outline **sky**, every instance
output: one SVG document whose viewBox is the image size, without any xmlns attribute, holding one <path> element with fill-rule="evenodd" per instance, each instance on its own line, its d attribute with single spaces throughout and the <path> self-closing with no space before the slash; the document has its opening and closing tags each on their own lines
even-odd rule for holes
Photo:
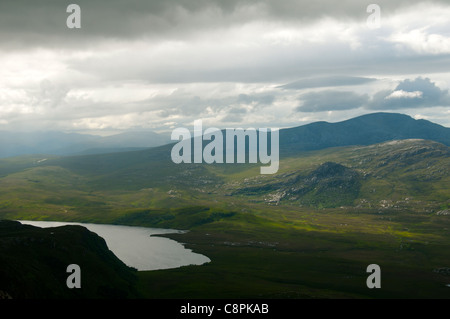
<svg viewBox="0 0 450 319">
<path fill-rule="evenodd" d="M 1 0 L 0 8 L 0 130 L 18 131 L 55 130 L 105 135 L 128 130 L 150 130 L 158 132 L 170 132 L 177 127 L 192 128 L 194 120 L 202 119 L 203 126 L 223 128 L 293 127 L 317 121 L 337 122 L 372 112 L 397 112 L 450 127 L 450 1 L 378 1 L 344 0 L 340 1 L 248 0 L 70 0 L 43 0 L 37 1 Z M 73 14 L 66 9 L 72 2 L 80 7 L 80 28 L 68 28 L 67 20 Z M 379 21 L 368 7 L 375 3 L 380 10 Z"/>
</svg>

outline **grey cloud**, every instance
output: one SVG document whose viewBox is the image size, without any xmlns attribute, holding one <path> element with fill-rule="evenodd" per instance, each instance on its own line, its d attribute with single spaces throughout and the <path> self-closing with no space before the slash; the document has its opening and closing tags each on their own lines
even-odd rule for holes
<svg viewBox="0 0 450 319">
<path fill-rule="evenodd" d="M 240 103 L 246 104 L 250 104 L 254 103 L 262 105 L 270 105 L 274 102 L 274 98 L 275 99 L 273 95 L 256 95 L 240 94 L 237 99 L 237 102 Z"/>
<path fill-rule="evenodd" d="M 55 84 L 49 80 L 45 79 L 45 80 L 41 81 L 40 86 L 39 102 L 37 103 L 51 106 L 49 107 L 54 108 L 62 104 L 69 91 L 69 89 L 64 86 L 59 86 Z"/>
<path fill-rule="evenodd" d="M 348 45 L 339 43 L 331 43 L 314 45 L 283 50 L 275 46 L 267 47 L 263 50 L 253 46 L 243 53 L 235 48 L 231 48 L 227 51 L 216 49 L 213 45 L 204 51 L 199 51 L 197 47 L 192 46 L 187 50 L 171 53 L 170 57 L 166 56 L 157 56 L 152 61 L 152 52 L 125 51 L 108 55 L 100 55 L 72 58 L 66 61 L 69 69 L 97 78 L 103 81 L 113 81 L 138 80 L 150 83 L 231 82 L 259 83 L 264 82 L 284 82 L 301 77 L 306 78 L 319 78 L 326 79 L 332 70 L 332 74 L 345 74 L 349 77 L 357 78 L 367 74 L 389 75 L 430 73 L 443 71 L 443 66 L 450 65 L 450 55 L 398 55 L 393 48 L 395 44 L 381 41 L 375 50 L 370 46 L 364 46 L 359 49 L 356 59 L 355 54 Z M 347 77 L 346 83 L 354 83 L 358 81 L 354 79 L 350 81 Z M 179 66 L 179 61 L 184 61 L 183 65 Z"/>
<path fill-rule="evenodd" d="M 311 92 L 301 95 L 299 99 L 302 101 L 302 105 L 298 106 L 295 111 L 304 112 L 314 112 L 331 111 L 346 110 L 355 109 L 364 106 L 367 102 L 369 98 L 367 94 L 361 95 L 357 94 L 353 92 L 346 92 L 331 90 L 324 91 L 316 92 Z"/>
<path fill-rule="evenodd" d="M 184 101 L 177 105 L 178 114 L 186 115 L 188 116 L 203 113 L 206 108 L 208 105 L 208 103 L 205 103 L 200 97 L 196 96 L 194 96 L 188 100 Z"/>
<path fill-rule="evenodd" d="M 331 87 L 353 85 L 360 85 L 368 83 L 377 80 L 373 78 L 360 77 L 352 76 L 329 76 L 325 77 L 308 78 L 289 83 L 278 87 L 283 89 L 298 90 L 309 88 L 327 87 Z"/>
<path fill-rule="evenodd" d="M 228 113 L 231 114 L 243 114 L 247 113 L 247 109 L 242 107 L 236 107 L 238 106 L 234 107 L 233 107 L 228 110 Z"/>
<path fill-rule="evenodd" d="M 214 112 L 223 111 L 235 114 L 242 114 L 248 111 L 240 105 L 251 105 L 253 109 L 259 109 L 270 105 L 274 102 L 275 98 L 274 96 L 265 94 L 241 94 L 237 96 L 232 96 L 220 98 L 210 98 L 203 99 L 197 96 L 191 97 L 183 93 L 178 93 L 176 92 L 169 96 L 153 98 L 145 102 L 146 103 L 158 105 L 162 109 L 158 114 L 162 117 L 166 117 L 172 114 L 181 114 L 187 116 L 199 116 L 205 112 L 207 108 L 211 108 Z"/>
<path fill-rule="evenodd" d="M 370 100 L 367 94 L 362 95 L 352 92 L 345 92 L 332 90 L 328 90 L 317 92 L 311 92 L 303 94 L 298 98 L 303 103 L 295 109 L 296 111 L 305 112 L 314 112 L 344 110 L 349 110 L 362 107 L 367 109 L 380 110 L 389 110 L 411 108 L 417 108 L 441 106 L 450 106 L 450 96 L 447 90 L 442 90 L 438 87 L 428 78 L 422 78 L 420 77 L 413 80 L 407 79 L 398 84 L 393 90 L 384 90 L 377 92 Z M 398 93 L 396 96 L 394 92 Z"/>
<path fill-rule="evenodd" d="M 221 119 L 221 122 L 226 122 L 224 123 L 230 122 L 235 123 L 239 123 L 243 122 L 243 117 L 241 115 L 235 114 L 229 114 L 227 115 Z"/>
<path fill-rule="evenodd" d="M 335 110 L 349 110 L 341 114 L 363 111 L 361 106 L 367 109 L 388 109 L 415 107 L 418 113 L 421 106 L 450 105 L 448 92 L 442 90 L 428 80 L 403 82 L 396 89 L 379 92 L 371 99 L 357 92 L 335 91 L 333 87 L 348 85 L 372 85 L 371 75 L 412 77 L 408 74 L 444 73 L 450 64 L 450 54 L 417 53 L 407 46 L 399 50 L 396 43 L 387 40 L 393 31 L 389 28 L 370 32 L 364 29 L 357 31 L 356 39 L 360 46 L 353 49 L 347 40 L 327 38 L 326 42 L 289 43 L 285 46 L 259 39 L 242 46 L 240 42 L 259 30 L 259 23 L 273 22 L 289 31 L 325 16 L 335 17 L 345 24 L 350 19 L 365 21 L 367 3 L 356 0 L 331 1 L 207 0 L 131 0 L 127 1 L 73 0 L 1 0 L 0 5 L 0 53 L 9 49 L 24 49 L 27 54 L 17 56 L 18 65 L 27 68 L 28 53 L 38 52 L 34 57 L 40 59 L 40 50 L 31 50 L 35 47 L 56 48 L 54 56 L 64 68 L 54 75 L 52 67 L 42 69 L 42 74 L 33 73 L 37 82 L 46 77 L 54 81 L 32 89 L 32 97 L 22 105 L 41 106 L 35 110 L 44 109 L 42 119 L 35 115 L 22 115 L 25 122 L 27 118 L 43 121 L 50 117 L 56 124 L 59 118 L 66 120 L 143 112 L 159 113 L 161 117 L 178 114 L 177 122 L 192 117 L 198 118 L 206 114 L 237 122 L 241 117 L 265 107 L 268 115 L 275 100 L 282 111 L 290 110 L 289 102 L 299 94 L 294 90 L 328 87 L 330 91 L 312 92 L 301 96 L 302 105 L 297 107 L 297 111 L 308 112 Z M 115 102 L 114 94 L 96 101 L 74 94 L 67 94 L 69 88 L 74 92 L 80 88 L 110 87 L 122 83 L 145 85 L 152 83 L 169 83 L 190 90 L 184 83 L 196 83 L 192 92 L 178 92 L 170 96 L 160 96 L 140 102 Z M 66 6 L 71 3 L 80 4 L 82 12 L 82 30 L 70 30 L 66 28 Z M 261 83 L 265 86 L 288 84 L 259 94 L 246 90 L 227 91 L 228 82 Z M 394 1 L 382 0 L 376 2 L 382 7 L 382 16 L 396 10 L 400 12 L 408 6 L 421 1 Z M 229 96 L 214 96 L 197 88 L 207 82 L 226 82 L 222 91 Z M 424 92 L 421 99 L 404 98 L 385 99 L 396 90 Z M 67 88 L 58 84 L 62 77 Z M 447 35 L 446 30 L 438 30 L 442 35 Z M 448 1 L 433 1 L 448 5 Z M 11 75 L 16 66 L 11 64 Z M 151 122 L 164 120 L 156 117 Z M 251 30 L 249 35 L 243 34 L 246 30 Z M 142 41 L 126 43 L 137 39 Z M 20 117 L 21 113 L 10 115 Z M 225 33 L 222 43 L 220 36 Z"/>
<path fill-rule="evenodd" d="M 180 114 L 184 116 L 193 116 L 203 114 L 207 107 L 208 107 L 208 103 L 204 100 L 197 96 L 186 98 L 181 98 L 173 95 L 168 97 L 160 97 L 147 101 L 151 104 L 159 105 L 161 109 L 157 114 L 161 117 L 167 117 L 173 114 Z"/>
<path fill-rule="evenodd" d="M 4 46 L 20 47 L 53 45 L 61 47 L 66 45 L 79 46 L 85 43 L 93 43 L 102 38 L 119 39 L 141 38 L 146 37 L 184 39 L 191 34 L 211 29 L 245 24 L 250 22 L 264 20 L 297 23 L 307 23 L 325 16 L 347 19 L 367 19 L 366 8 L 368 4 L 358 0 L 334 1 L 308 1 L 286 0 L 281 1 L 259 0 L 132 0 L 125 1 L 115 0 L 106 1 L 102 0 L 42 0 L 38 1 L 18 0 L 13 1 L 3 0 L 0 4 L 0 39 Z M 66 11 L 67 6 L 74 2 L 80 5 L 82 14 L 81 19 L 82 29 L 71 30 L 66 27 L 66 20 L 69 15 Z M 405 2 L 378 0 L 383 12 L 391 12 L 422 1 L 416 0 Z M 432 2 L 447 4 L 446 0 L 435 0 Z"/>
<path fill-rule="evenodd" d="M 366 108 L 377 110 L 390 109 L 418 108 L 421 107 L 450 106 L 450 96 L 447 90 L 442 90 L 438 87 L 428 78 L 422 78 L 420 77 L 413 80 L 407 79 L 403 81 L 393 90 L 384 90 L 376 93 Z M 394 98 L 388 98 L 394 91 L 415 92 L 421 92 L 421 95 L 416 97 L 406 97 L 402 96 Z"/>
</svg>

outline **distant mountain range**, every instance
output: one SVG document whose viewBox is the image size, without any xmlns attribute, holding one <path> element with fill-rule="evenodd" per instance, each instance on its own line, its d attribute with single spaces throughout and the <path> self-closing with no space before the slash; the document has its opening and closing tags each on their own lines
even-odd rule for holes
<svg viewBox="0 0 450 319">
<path fill-rule="evenodd" d="M 0 134 L 0 157 L 2 158 L 30 154 L 67 155 L 93 154 L 119 152 L 139 149 L 158 146 L 166 144 L 170 142 L 170 137 L 152 132 L 148 131 L 142 132 L 128 132 L 104 137 L 102 136 L 73 133 L 55 132 L 10 132 L 2 131 Z"/>
<path fill-rule="evenodd" d="M 374 113 L 361 116 L 337 123 L 317 122 L 297 127 L 280 130 L 280 150 L 282 155 L 291 154 L 301 151 L 318 150 L 330 147 L 357 145 L 369 145 L 392 140 L 407 139 L 420 139 L 431 140 L 450 146 L 450 129 L 426 120 L 416 120 L 407 115 L 394 113 Z M 166 145 L 172 142 L 169 136 L 148 132 L 127 132 L 106 137 L 74 133 L 52 132 L 40 132 L 26 133 L 0 132 L 0 158 L 29 154 L 66 155 L 83 155 L 122 152 Z"/>
<path fill-rule="evenodd" d="M 318 190 L 327 190 L 322 197 L 330 199 L 330 193 L 341 194 L 339 202 L 352 203 L 358 196 L 364 174 L 373 171 L 378 176 L 380 168 L 395 171 L 413 163 L 417 174 L 424 174 L 428 177 L 416 177 L 420 180 L 431 179 L 428 175 L 437 170 L 432 177 L 432 181 L 439 180 L 446 174 L 445 165 L 448 161 L 448 147 L 450 143 L 450 129 L 424 120 L 415 120 L 406 115 L 385 113 L 377 113 L 362 116 L 338 123 L 319 122 L 280 131 L 280 177 L 288 169 L 293 170 L 287 182 L 283 176 L 279 182 L 276 176 L 268 176 L 264 185 L 246 185 L 234 186 L 224 193 L 246 195 L 269 193 L 285 193 L 278 200 L 301 198 L 302 204 L 308 205 L 316 200 Z M 223 176 L 233 175 L 253 177 L 252 167 L 259 168 L 259 164 L 230 165 L 226 164 L 205 165 L 199 164 L 174 164 L 171 159 L 172 143 L 154 148 L 130 152 L 50 158 L 34 160 L 33 167 L 59 167 L 84 176 L 90 179 L 89 187 L 104 189 L 125 189 L 136 190 L 157 187 L 172 189 L 176 186 L 191 191 L 194 187 L 210 193 L 211 188 L 201 189 L 206 185 L 221 185 L 225 182 Z M 0 173 L 5 175 L 29 167 L 29 160 L 12 164 L 4 159 L 0 164 Z M 307 172 L 311 175 L 299 175 L 298 171 Z M 353 167 L 361 167 L 357 175 Z M 331 206 L 338 202 L 334 197 Z M 327 150 L 332 147 L 339 147 L 339 149 Z M 330 163 L 320 168 L 325 161 Z M 323 202 L 326 207 L 330 203 Z M 414 161 L 420 161 L 420 166 Z M 428 165 L 435 167 L 427 169 Z"/>
<path fill-rule="evenodd" d="M 426 120 L 416 120 L 407 115 L 394 113 L 374 113 L 361 116 L 337 123 L 317 122 L 297 127 L 286 129 L 280 131 L 280 147 L 282 151 L 289 153 L 299 151 L 319 150 L 330 147 L 358 145 L 369 145 L 392 140 L 413 139 L 422 139 L 435 141 L 450 146 L 450 128 L 444 127 Z"/>
</svg>

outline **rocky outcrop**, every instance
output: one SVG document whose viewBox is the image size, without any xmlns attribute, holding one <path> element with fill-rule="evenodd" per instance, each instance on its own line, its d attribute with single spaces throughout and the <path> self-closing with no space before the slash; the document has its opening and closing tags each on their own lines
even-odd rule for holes
<svg viewBox="0 0 450 319">
<path fill-rule="evenodd" d="M 9 295 L 10 294 L 4 291 L 0 290 L 0 299 L 11 299 L 13 298 Z"/>
</svg>

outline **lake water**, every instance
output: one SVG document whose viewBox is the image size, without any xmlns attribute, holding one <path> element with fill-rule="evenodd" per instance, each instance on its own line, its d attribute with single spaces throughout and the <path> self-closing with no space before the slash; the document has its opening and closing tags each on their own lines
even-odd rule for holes
<svg viewBox="0 0 450 319">
<path fill-rule="evenodd" d="M 175 268 L 187 265 L 200 265 L 211 261 L 209 258 L 203 255 L 195 253 L 185 247 L 172 239 L 152 236 L 158 234 L 183 233 L 183 231 L 168 229 L 113 225 L 82 223 L 57 222 L 43 221 L 29 221 L 19 220 L 20 223 L 44 228 L 61 226 L 66 225 L 80 225 L 104 238 L 110 250 L 121 260 L 126 264 L 139 270 L 139 271 L 150 270 Z"/>
</svg>

